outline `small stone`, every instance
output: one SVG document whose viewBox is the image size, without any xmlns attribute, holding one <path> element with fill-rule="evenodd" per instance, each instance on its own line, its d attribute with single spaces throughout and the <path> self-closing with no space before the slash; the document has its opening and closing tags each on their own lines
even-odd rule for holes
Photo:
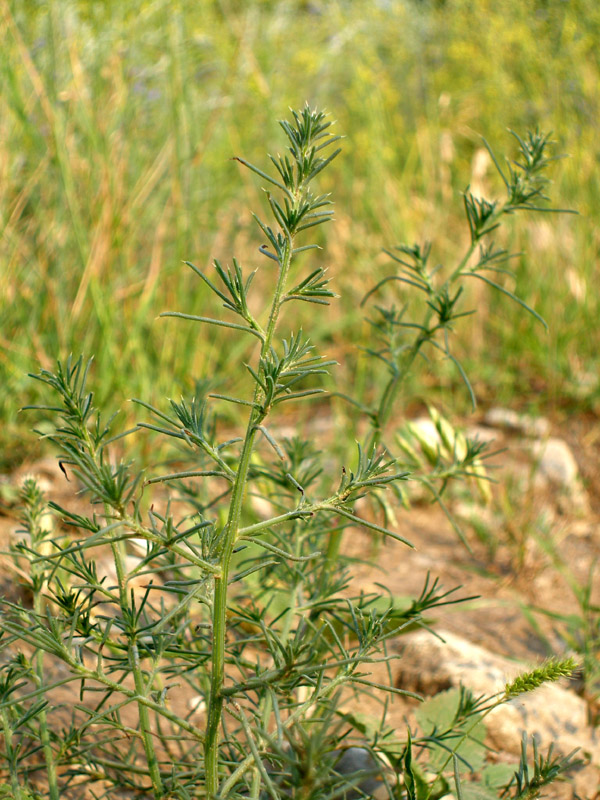
<svg viewBox="0 0 600 800">
<path fill-rule="evenodd" d="M 550 438 L 544 442 L 537 442 L 533 448 L 533 455 L 537 464 L 536 483 L 547 484 L 559 490 L 557 502 L 560 513 L 581 515 L 589 512 L 589 499 L 580 477 L 577 463 L 568 445 L 564 440 L 557 438 Z"/>
<path fill-rule="evenodd" d="M 373 796 L 382 783 L 382 767 L 367 748 L 352 746 L 341 751 L 341 755 L 334 765 L 334 770 L 340 775 L 350 775 L 361 771 L 368 774 L 357 783 L 357 788 L 344 792 L 343 797 L 347 800 L 355 800 L 367 796 Z"/>
<path fill-rule="evenodd" d="M 521 433 L 527 436 L 539 438 L 543 438 L 549 435 L 550 431 L 550 423 L 545 417 L 535 417 L 524 414 L 519 414 L 513 410 L 499 407 L 494 407 L 487 412 L 484 418 L 485 424 L 491 427 L 510 430 Z"/>
<path fill-rule="evenodd" d="M 465 433 L 466 437 L 471 440 L 475 440 L 489 444 L 499 441 L 497 432 L 481 425 L 471 425 L 466 428 Z"/>
<path fill-rule="evenodd" d="M 518 429 L 518 424 L 519 416 L 515 411 L 498 407 L 491 408 L 485 415 L 484 422 L 491 427 L 511 429 L 515 430 Z"/>
<path fill-rule="evenodd" d="M 557 438 L 550 438 L 546 441 L 537 443 L 533 446 L 533 452 L 538 464 L 538 471 L 552 483 L 562 488 L 570 489 L 575 487 L 579 479 L 579 472 L 577 463 L 568 445 L 564 440 Z"/>
</svg>

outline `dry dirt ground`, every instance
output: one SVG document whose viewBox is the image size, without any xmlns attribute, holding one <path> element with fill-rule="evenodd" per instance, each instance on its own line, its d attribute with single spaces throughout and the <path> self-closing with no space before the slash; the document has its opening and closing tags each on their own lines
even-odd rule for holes
<svg viewBox="0 0 600 800">
<path fill-rule="evenodd" d="M 493 430 L 496 446 L 507 449 L 496 457 L 494 499 L 491 508 L 471 507 L 464 498 L 455 497 L 449 505 L 457 517 L 462 517 L 471 552 L 459 540 L 443 512 L 425 498 L 417 496 L 410 511 L 398 511 L 398 532 L 415 544 L 415 551 L 395 544 L 379 544 L 375 550 L 372 539 L 358 531 L 347 532 L 344 548 L 356 556 L 374 555 L 376 567 L 355 566 L 355 584 L 367 591 L 384 583 L 393 595 L 418 596 L 428 572 L 448 589 L 460 586 L 457 596 L 479 597 L 459 606 L 449 606 L 432 614 L 436 625 L 494 653 L 532 665 L 547 657 L 549 642 L 558 654 L 568 649 L 560 624 L 540 614 L 534 615 L 540 629 L 536 630 L 523 612 L 524 605 L 562 614 L 582 614 L 569 583 L 567 572 L 582 585 L 589 579 L 590 571 L 600 552 L 600 425 L 595 418 L 580 418 L 552 423 L 550 433 L 567 441 L 575 458 L 581 478 L 578 490 L 539 479 L 531 455 L 531 441 L 517 431 Z M 27 474 L 33 473 L 40 477 L 48 495 L 60 503 L 72 507 L 73 484 L 66 483 L 53 458 L 25 465 L 4 481 L 16 485 Z M 583 789 L 575 783 L 547 796 L 576 797 L 575 789 L 584 800 L 600 797 L 597 791 L 600 776 L 595 765 L 588 765 Z M 5 551 L 16 526 L 15 509 L 6 499 L 0 507 L 0 547 Z M 587 698 L 590 724 L 586 734 L 594 742 L 598 710 L 592 690 L 580 681 L 570 688 Z M 0 592 L 13 597 L 15 593 L 15 577 L 4 560 L 0 575 Z M 403 729 L 411 705 L 399 705 L 392 713 L 392 721 Z M 557 568 L 543 546 L 544 538 L 554 541 L 562 568 Z M 593 577 L 592 602 L 600 604 L 600 578 Z M 595 615 L 600 636 L 600 612 Z M 467 521 L 475 516 L 475 528 Z M 517 746 L 521 734 L 515 730 Z"/>
</svg>

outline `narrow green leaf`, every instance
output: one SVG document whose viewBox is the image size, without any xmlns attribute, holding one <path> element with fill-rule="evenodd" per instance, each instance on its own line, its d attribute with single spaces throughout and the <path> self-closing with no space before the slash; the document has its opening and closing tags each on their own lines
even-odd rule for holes
<svg viewBox="0 0 600 800">
<path fill-rule="evenodd" d="M 292 200 L 293 196 L 289 190 L 283 184 L 267 174 L 267 173 L 240 157 L 234 156 L 233 160 L 237 161 L 273 185 L 277 186 L 280 189 Z"/>
<path fill-rule="evenodd" d="M 247 326 L 206 317 L 193 315 L 180 312 L 163 312 L 158 316 L 163 317 L 172 317 L 212 324 L 218 326 L 231 328 L 236 330 L 240 330 L 251 334 L 263 342 L 264 336 L 258 331 Z"/>
<path fill-rule="evenodd" d="M 396 533 L 388 529 L 359 517 L 342 507 L 334 505 L 324 506 L 324 507 L 333 512 L 341 515 L 345 517 L 361 527 L 365 527 L 390 537 L 414 549 L 414 545 L 408 540 Z"/>
<path fill-rule="evenodd" d="M 476 272 L 467 272 L 462 275 L 474 277 L 484 282 L 507 296 L 521 306 L 539 321 L 547 331 L 548 330 L 548 326 L 544 319 L 532 308 L 524 301 L 516 295 L 490 279 Z"/>
</svg>

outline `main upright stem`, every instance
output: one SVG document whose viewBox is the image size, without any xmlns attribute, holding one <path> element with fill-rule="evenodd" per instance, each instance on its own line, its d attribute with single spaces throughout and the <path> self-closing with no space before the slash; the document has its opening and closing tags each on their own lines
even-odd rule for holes
<svg viewBox="0 0 600 800">
<path fill-rule="evenodd" d="M 205 762 L 207 795 L 210 799 L 217 794 L 219 785 L 219 736 L 223 705 L 222 691 L 225 665 L 227 591 L 231 559 L 239 528 L 245 488 L 257 429 L 267 415 L 268 409 L 260 407 L 260 386 L 256 384 L 253 407 L 250 414 L 239 464 L 233 488 L 221 559 L 221 574 L 214 577 L 214 587 L 212 629 L 212 656 L 210 690 L 205 746 Z M 290 235 L 285 247 L 266 332 L 260 355 L 261 359 L 265 359 L 270 350 L 281 304 L 281 300 L 292 259 L 293 241 Z"/>
</svg>

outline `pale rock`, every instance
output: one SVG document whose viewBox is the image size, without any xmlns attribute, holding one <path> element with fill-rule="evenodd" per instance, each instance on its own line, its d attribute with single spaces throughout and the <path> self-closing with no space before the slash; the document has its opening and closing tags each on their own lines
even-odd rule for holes
<svg viewBox="0 0 600 800">
<path fill-rule="evenodd" d="M 482 425 L 471 425 L 466 428 L 465 433 L 466 437 L 471 440 L 476 440 L 489 444 L 493 443 L 498 441 L 498 433 L 494 430 L 490 430 L 490 427 L 486 427 Z"/>
<path fill-rule="evenodd" d="M 498 407 L 493 407 L 487 411 L 484 418 L 484 422 L 491 427 L 511 429 L 515 430 L 518 429 L 519 416 L 516 411 L 510 409 L 506 409 Z"/>
<path fill-rule="evenodd" d="M 548 436 L 550 432 L 550 423 L 545 417 L 535 417 L 524 414 L 520 414 L 512 410 L 499 407 L 494 407 L 487 412 L 484 418 L 485 424 L 491 427 L 510 430 L 521 433 L 527 436 L 541 438 Z"/>
<path fill-rule="evenodd" d="M 543 484 L 547 484 L 563 493 L 558 498 L 558 503 L 560 510 L 566 513 L 573 512 L 583 515 L 589 511 L 589 500 L 581 480 L 577 463 L 568 444 L 562 439 L 552 437 L 543 442 L 538 442 L 534 444 L 532 451 L 537 467 L 536 479 Z"/>
<path fill-rule="evenodd" d="M 397 642 L 396 648 L 402 655 L 397 684 L 401 688 L 430 696 L 444 690 L 462 685 L 471 690 L 475 696 L 489 696 L 504 690 L 506 683 L 533 668 L 494 654 L 448 631 L 437 631 L 439 638 L 427 631 L 420 631 L 404 637 Z M 583 755 L 590 754 L 591 764 L 600 765 L 600 746 L 595 740 L 588 724 L 588 710 L 585 700 L 566 688 L 568 681 L 546 684 L 533 692 L 524 694 L 494 709 L 486 719 L 489 742 L 494 749 L 519 756 L 522 730 L 537 737 L 543 752 L 553 743 L 558 752 L 566 754 L 578 747 Z M 574 777 L 580 788 L 586 792 L 597 783 L 599 776 L 597 767 L 587 766 Z"/>
<path fill-rule="evenodd" d="M 579 480 L 579 472 L 577 463 L 568 445 L 564 440 L 557 438 L 549 438 L 546 442 L 534 443 L 533 452 L 540 473 L 556 486 L 568 489 L 573 488 Z"/>
</svg>

